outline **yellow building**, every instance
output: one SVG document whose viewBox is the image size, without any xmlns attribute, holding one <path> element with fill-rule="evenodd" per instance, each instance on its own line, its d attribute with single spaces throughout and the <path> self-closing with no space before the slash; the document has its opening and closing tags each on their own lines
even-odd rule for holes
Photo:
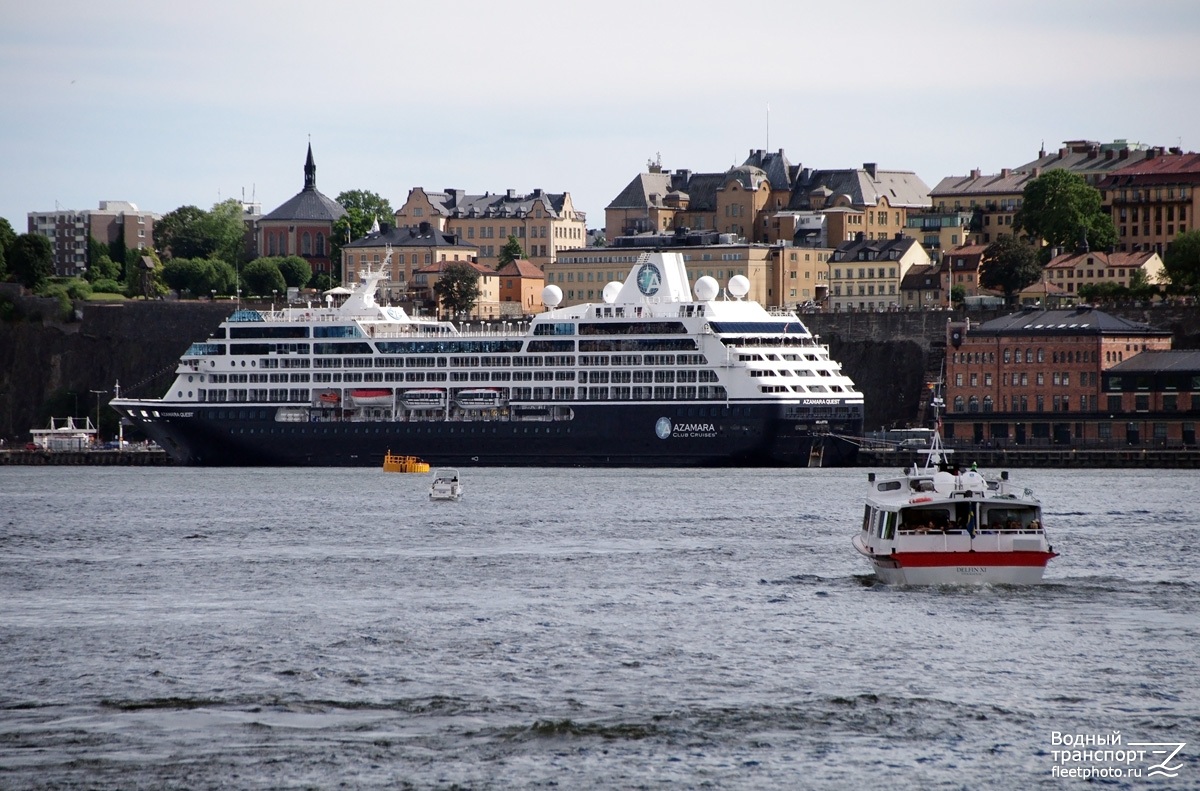
<svg viewBox="0 0 1200 791">
<path fill-rule="evenodd" d="M 667 233 L 683 229 L 735 234 L 755 243 L 799 242 L 789 233 L 808 233 L 803 217 L 810 213 L 827 214 L 826 233 L 829 245 L 852 239 L 861 231 L 869 239 L 888 239 L 906 226 L 907 213 L 930 208 L 929 189 L 913 172 L 880 169 L 873 163 L 865 163 L 862 168 L 822 170 L 792 165 L 782 151 L 751 150 L 744 164 L 719 173 L 696 173 L 683 169 L 672 172 L 653 161 L 646 172 L 637 175 L 606 208 L 606 229 L 610 236 L 627 236 L 645 233 Z"/>
<path fill-rule="evenodd" d="M 466 243 L 476 246 L 478 263 L 494 266 L 498 263 L 498 254 L 512 235 L 519 242 L 527 259 L 537 266 L 543 266 L 553 260 L 561 250 L 578 248 L 587 245 L 586 217 L 583 212 L 576 211 L 569 193 L 548 193 L 538 188 L 528 195 L 519 195 L 513 189 L 501 194 L 469 195 L 458 189 L 449 189 L 443 192 L 431 192 L 417 186 L 410 191 L 405 202 L 395 213 L 396 225 L 401 226 L 428 222 L 439 230 L 456 234 Z"/>
<path fill-rule="evenodd" d="M 478 274 L 479 296 L 468 318 L 480 320 L 492 320 L 507 317 L 501 307 L 500 292 L 500 274 L 495 270 L 471 261 L 459 262 L 441 260 L 414 270 L 410 291 L 415 300 L 425 304 L 431 312 L 435 312 L 441 318 L 459 318 L 444 315 L 434 288 L 446 268 L 456 263 L 462 263 L 474 269 Z"/>
<path fill-rule="evenodd" d="M 903 279 L 913 266 L 929 266 L 931 262 L 929 255 L 919 243 L 898 233 L 894 238 L 883 240 L 869 240 L 863 236 L 851 242 L 844 242 L 836 247 L 830 262 L 830 292 L 826 308 L 834 312 L 875 311 L 897 310 L 902 309 L 900 287 Z"/>
<path fill-rule="evenodd" d="M 1153 251 L 1164 253 L 1178 234 L 1198 228 L 1197 215 L 1200 204 L 1200 154 L 1155 148 L 1140 161 L 1114 173 L 1099 183 L 1103 203 L 1110 212 L 1119 237 L 1118 249 L 1122 251 Z"/>
<path fill-rule="evenodd" d="M 1058 255 L 1045 266 L 1044 278 L 1059 287 L 1068 295 L 1075 295 L 1082 286 L 1112 282 L 1124 287 L 1129 287 L 1135 272 L 1141 271 L 1150 285 L 1160 283 L 1163 278 L 1163 262 L 1158 253 L 1151 251 L 1125 252 L 1084 251 Z"/>
<path fill-rule="evenodd" d="M 385 223 L 361 238 L 344 245 L 341 250 L 341 275 L 343 283 L 357 282 L 359 273 L 368 265 L 379 266 L 385 261 L 390 250 L 392 257 L 388 276 L 379 286 L 382 300 L 397 301 L 402 300 L 412 281 L 415 270 L 434 263 L 474 260 L 477 250 L 474 245 L 464 244 L 456 235 L 435 229 L 427 221 L 413 227 L 394 228 Z"/>
</svg>

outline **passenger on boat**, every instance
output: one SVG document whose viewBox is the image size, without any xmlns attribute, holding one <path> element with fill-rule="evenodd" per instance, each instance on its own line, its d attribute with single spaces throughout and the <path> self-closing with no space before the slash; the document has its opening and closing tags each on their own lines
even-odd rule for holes
<svg viewBox="0 0 1200 791">
<path fill-rule="evenodd" d="M 1029 530 L 1036 531 L 1040 529 L 1040 522 L 1036 519 L 1031 521 L 1029 525 Z"/>
</svg>

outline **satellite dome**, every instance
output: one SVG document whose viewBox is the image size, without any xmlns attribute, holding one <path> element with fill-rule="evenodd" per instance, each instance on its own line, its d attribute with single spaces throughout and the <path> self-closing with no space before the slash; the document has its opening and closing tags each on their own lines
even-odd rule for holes
<svg viewBox="0 0 1200 791">
<path fill-rule="evenodd" d="M 560 304 L 563 296 L 562 291 L 557 285 L 547 285 L 542 292 L 542 303 L 549 308 L 555 308 Z"/>
<path fill-rule="evenodd" d="M 602 296 L 605 303 L 610 304 L 614 303 L 622 287 L 621 283 L 617 281 L 611 281 L 605 285 L 602 291 Z"/>
<path fill-rule="evenodd" d="M 748 293 L 750 289 L 750 281 L 744 275 L 735 275 L 728 281 L 728 290 L 735 298 L 740 299 L 744 298 Z"/>
<path fill-rule="evenodd" d="M 716 297 L 719 292 L 719 284 L 713 277 L 705 275 L 696 280 L 694 287 L 694 293 L 697 300 L 706 302 L 711 301 Z"/>
</svg>

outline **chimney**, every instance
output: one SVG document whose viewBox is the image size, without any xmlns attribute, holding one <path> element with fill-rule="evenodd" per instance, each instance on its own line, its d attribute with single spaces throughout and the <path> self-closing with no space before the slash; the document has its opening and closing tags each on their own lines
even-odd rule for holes
<svg viewBox="0 0 1200 791">
<path fill-rule="evenodd" d="M 1105 160 L 1112 160 L 1115 152 L 1111 149 L 1107 149 L 1105 152 Z"/>
<path fill-rule="evenodd" d="M 1129 150 L 1128 148 L 1122 148 L 1119 152 L 1119 159 L 1123 160 L 1128 158 Z"/>
<path fill-rule="evenodd" d="M 863 168 L 868 174 L 872 180 L 876 179 L 877 175 L 877 163 L 864 163 Z"/>
<path fill-rule="evenodd" d="M 981 178 L 981 170 L 977 168 L 970 171 L 970 178 L 973 180 Z"/>
<path fill-rule="evenodd" d="M 392 225 L 389 223 L 379 223 L 380 232 L 380 236 L 384 236 L 392 229 Z"/>
<path fill-rule="evenodd" d="M 419 230 L 421 235 L 428 235 L 430 232 L 431 226 L 428 221 L 423 221 L 419 223 Z"/>
<path fill-rule="evenodd" d="M 1060 147 L 1057 158 L 1060 159 L 1066 157 L 1070 150 L 1066 147 Z"/>
<path fill-rule="evenodd" d="M 510 188 L 506 190 L 506 198 L 509 200 L 514 200 L 516 196 L 516 192 L 514 188 Z"/>
<path fill-rule="evenodd" d="M 1008 168 L 1002 168 L 1000 172 L 1001 178 L 1008 178 L 1011 174 L 1011 170 Z"/>
</svg>

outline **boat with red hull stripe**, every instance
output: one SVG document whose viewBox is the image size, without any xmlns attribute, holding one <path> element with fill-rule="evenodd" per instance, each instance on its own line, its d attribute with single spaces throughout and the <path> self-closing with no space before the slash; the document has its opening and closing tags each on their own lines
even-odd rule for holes
<svg viewBox="0 0 1200 791">
<path fill-rule="evenodd" d="M 1039 584 L 1049 561 L 1057 556 L 1047 538 L 1040 501 L 1031 489 L 1012 482 L 1006 470 L 997 476 L 985 476 L 974 467 L 962 469 L 950 461 L 952 452 L 943 447 L 939 431 L 934 433 L 923 467 L 916 465 L 895 476 L 868 475 L 868 489 L 861 530 L 851 541 L 856 550 L 870 562 L 878 579 L 887 584 L 924 585 L 959 584 Z"/>
</svg>

